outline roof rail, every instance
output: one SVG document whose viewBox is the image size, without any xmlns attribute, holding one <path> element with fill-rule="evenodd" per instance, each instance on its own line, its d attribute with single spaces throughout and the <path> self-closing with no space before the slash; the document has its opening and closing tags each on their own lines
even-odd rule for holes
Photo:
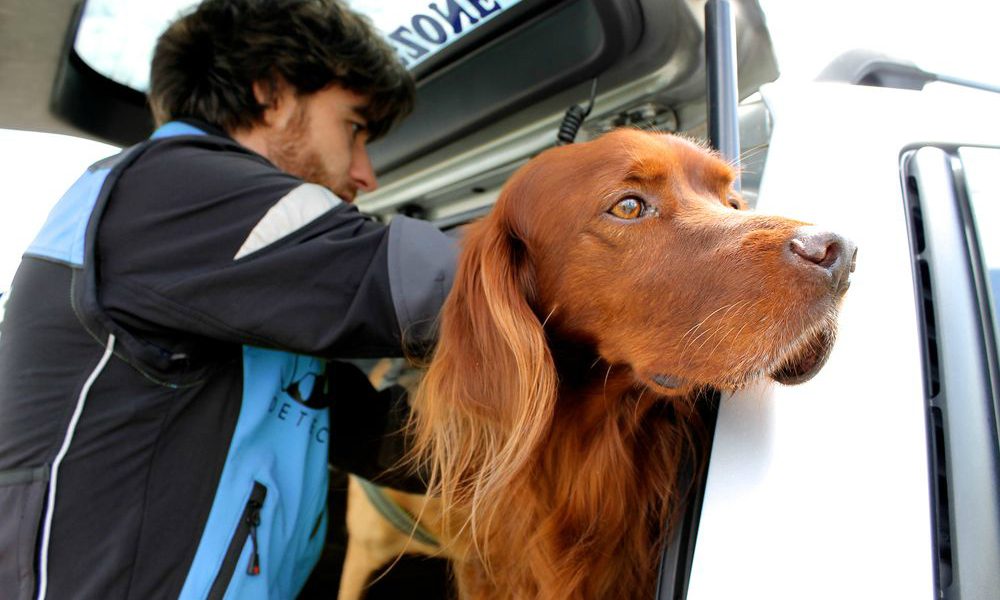
<svg viewBox="0 0 1000 600">
<path fill-rule="evenodd" d="M 921 90 L 928 82 L 942 82 L 996 93 L 1000 93 L 1000 86 L 990 84 L 923 70 L 912 62 L 865 49 L 857 49 L 846 52 L 835 59 L 817 76 L 817 81 L 831 81 L 870 86 L 901 89 Z"/>
</svg>

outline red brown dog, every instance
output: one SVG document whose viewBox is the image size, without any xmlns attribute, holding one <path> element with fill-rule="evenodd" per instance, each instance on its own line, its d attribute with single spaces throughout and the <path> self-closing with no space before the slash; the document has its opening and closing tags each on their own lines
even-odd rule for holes
<svg viewBox="0 0 1000 600">
<path fill-rule="evenodd" d="M 466 234 L 456 282 L 443 311 L 439 345 L 414 401 L 412 423 L 416 458 L 430 474 L 430 496 L 440 503 L 439 535 L 447 544 L 462 598 L 652 598 L 666 524 L 673 521 L 686 495 L 677 477 L 683 460 L 697 455 L 699 422 L 693 402 L 704 389 L 734 390 L 763 377 L 794 384 L 810 378 L 823 364 L 833 344 L 838 305 L 847 287 L 857 251 L 847 239 L 794 220 L 750 213 L 733 189 L 735 170 L 704 147 L 677 136 L 621 129 L 590 142 L 549 149 L 512 176 L 492 213 Z"/>
</svg>

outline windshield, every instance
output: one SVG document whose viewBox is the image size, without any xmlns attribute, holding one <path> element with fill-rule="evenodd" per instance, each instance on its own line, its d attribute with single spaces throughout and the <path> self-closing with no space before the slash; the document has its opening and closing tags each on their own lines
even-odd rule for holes
<svg viewBox="0 0 1000 600">
<path fill-rule="evenodd" d="M 74 45 L 76 52 L 89 66 L 103 75 L 141 92 L 148 91 L 149 67 L 156 40 L 168 24 L 197 4 L 199 0 L 162 0 L 152 3 L 129 0 L 87 0 Z M 434 2 L 423 0 L 351 0 L 346 3 L 353 9 L 368 16 L 376 28 L 396 50 L 403 64 L 412 69 L 522 0 L 446 0 Z"/>
<path fill-rule="evenodd" d="M 996 339 L 1000 340 L 1000 260 L 1000 238 L 992 234 L 1000 223 L 1000 187 L 996 175 L 1000 162 L 1000 150 L 992 148 L 963 147 L 959 152 L 966 178 L 968 198 L 984 264 L 989 299 L 992 307 L 993 323 Z"/>
</svg>

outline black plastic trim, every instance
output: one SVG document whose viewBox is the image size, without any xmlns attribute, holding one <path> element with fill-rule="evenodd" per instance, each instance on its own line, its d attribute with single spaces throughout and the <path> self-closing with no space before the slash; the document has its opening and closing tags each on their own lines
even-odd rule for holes
<svg viewBox="0 0 1000 600">
<path fill-rule="evenodd" d="M 709 137 L 712 144 L 726 160 L 731 161 L 738 165 L 740 149 L 737 67 L 734 17 L 729 0 L 709 0 L 705 7 L 705 43 L 708 116 Z M 740 184 L 738 178 L 734 185 L 739 192 Z"/>
<path fill-rule="evenodd" d="M 708 464 L 712 449 L 718 417 L 721 396 L 717 390 L 707 390 L 698 400 L 698 409 L 703 429 L 704 441 L 697 455 L 688 457 L 688 461 L 685 465 L 684 478 L 688 480 L 682 483 L 679 489 L 687 489 L 688 493 L 683 515 L 678 519 L 661 555 L 656 596 L 657 600 L 684 600 L 687 594 L 697 535 L 707 483 Z"/>
</svg>

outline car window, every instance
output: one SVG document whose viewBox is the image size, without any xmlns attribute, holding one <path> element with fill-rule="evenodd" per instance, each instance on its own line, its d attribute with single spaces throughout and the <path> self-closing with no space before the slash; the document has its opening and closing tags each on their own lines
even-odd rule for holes
<svg viewBox="0 0 1000 600">
<path fill-rule="evenodd" d="M 75 52 L 93 69 L 106 77 L 144 93 L 148 89 L 150 64 L 155 41 L 168 23 L 197 3 L 197 0 L 163 0 L 153 3 L 118 0 L 88 0 L 84 6 L 74 45 Z"/>
<path fill-rule="evenodd" d="M 199 0 L 162 0 L 154 3 L 129 0 L 88 0 L 84 8 L 74 45 L 77 54 L 92 68 L 103 75 L 139 91 L 146 92 L 149 81 L 149 66 L 156 39 L 170 22 L 196 5 Z M 380 0 L 348 0 L 348 6 L 368 16 L 374 25 L 397 51 L 402 62 L 411 69 L 426 61 L 469 33 L 521 2 L 521 0 L 443 0 L 432 2 L 421 0 L 397 0 L 391 3 Z"/>
<path fill-rule="evenodd" d="M 963 147 L 959 151 L 966 182 L 969 203 L 983 260 L 984 274 L 988 279 L 987 289 L 992 309 L 994 333 L 1000 339 L 1000 284 L 1000 238 L 995 233 L 1000 227 L 1000 182 L 995 175 L 1000 169 L 1000 149 L 991 148 Z"/>
</svg>

